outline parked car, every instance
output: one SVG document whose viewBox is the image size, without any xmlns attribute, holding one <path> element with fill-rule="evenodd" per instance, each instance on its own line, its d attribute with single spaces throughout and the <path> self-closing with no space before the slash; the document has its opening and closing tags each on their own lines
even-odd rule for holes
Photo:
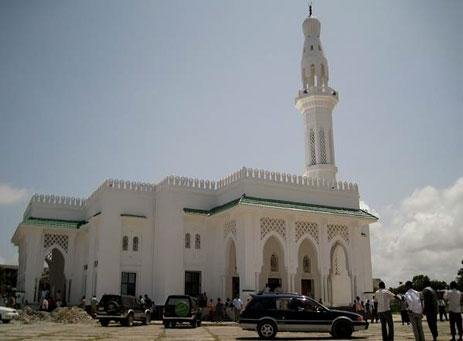
<svg viewBox="0 0 463 341">
<path fill-rule="evenodd" d="M 287 332 L 297 331 L 300 332 L 327 332 L 336 338 L 350 338 L 353 332 L 358 330 L 367 329 L 368 324 L 361 315 L 350 312 L 330 309 L 322 305 L 310 298 L 302 295 L 294 294 L 271 294 L 253 295 L 251 300 L 240 315 L 239 323 L 241 327 L 246 330 L 255 330 L 261 338 L 266 339 L 274 338 L 278 331 Z"/>
<path fill-rule="evenodd" d="M 163 319 L 163 323 L 166 328 L 174 327 L 178 323 L 189 323 L 193 328 L 201 326 L 201 311 L 197 303 L 196 299 L 190 296 L 186 295 L 172 295 L 168 297 L 164 306 Z"/>
<path fill-rule="evenodd" d="M 11 308 L 3 306 L 0 306 L 0 320 L 4 323 L 8 323 L 13 319 L 18 318 L 19 315 L 18 314 L 16 310 L 16 309 Z"/>
<path fill-rule="evenodd" d="M 151 310 L 149 309 L 134 296 L 118 295 L 103 295 L 103 296 L 97 306 L 96 317 L 102 326 L 108 326 L 110 321 L 114 321 L 119 322 L 123 325 L 128 326 L 132 326 L 134 321 L 140 321 L 145 324 L 149 324 L 151 321 Z"/>
</svg>

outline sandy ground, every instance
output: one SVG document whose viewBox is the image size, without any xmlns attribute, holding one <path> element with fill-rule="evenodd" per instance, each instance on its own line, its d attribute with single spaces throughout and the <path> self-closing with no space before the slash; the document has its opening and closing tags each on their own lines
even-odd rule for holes
<svg viewBox="0 0 463 341">
<path fill-rule="evenodd" d="M 24 324 L 14 320 L 9 324 L 0 324 L 0 340 L 162 340 L 166 339 L 177 340 L 258 340 L 257 332 L 241 330 L 235 323 L 230 322 L 218 324 L 205 322 L 202 327 L 193 329 L 188 327 L 180 327 L 173 329 L 164 329 L 160 321 L 154 321 L 149 326 L 137 325 L 126 328 L 112 322 L 108 327 L 101 327 L 97 321 L 89 323 L 69 324 L 46 322 L 41 322 L 30 324 Z M 331 340 L 330 334 L 312 333 L 277 333 L 277 339 L 284 340 Z M 381 340 L 381 329 L 379 324 L 370 324 L 369 329 L 353 333 L 353 340 Z M 395 340 L 415 340 L 410 326 L 402 326 L 395 316 Z M 438 322 L 439 340 L 450 340 L 449 323 L 445 322 Z M 432 340 L 427 324 L 423 320 L 426 340 Z"/>
</svg>

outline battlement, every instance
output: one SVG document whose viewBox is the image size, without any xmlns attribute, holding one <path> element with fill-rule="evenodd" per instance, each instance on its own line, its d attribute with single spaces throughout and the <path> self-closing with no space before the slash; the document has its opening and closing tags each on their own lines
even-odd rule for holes
<svg viewBox="0 0 463 341">
<path fill-rule="evenodd" d="M 358 192 L 358 187 L 356 183 L 342 182 L 329 182 L 323 179 L 313 178 L 286 173 L 284 173 L 244 167 L 239 170 L 217 181 L 175 176 L 170 176 L 166 178 L 157 185 L 161 187 L 168 186 L 196 189 L 204 191 L 212 192 L 223 189 L 243 179 L 249 179 L 254 181 L 278 184 L 282 184 L 305 187 L 310 187 L 316 189 L 343 192 Z"/>
<path fill-rule="evenodd" d="M 39 203 L 64 206 L 70 208 L 81 208 L 85 206 L 86 201 L 85 199 L 65 196 L 61 196 L 50 194 L 34 194 L 31 199 L 29 203 Z"/>
<path fill-rule="evenodd" d="M 152 192 L 155 190 L 155 186 L 153 184 L 141 182 L 126 181 L 122 180 L 114 179 L 107 179 L 100 187 L 119 189 L 126 190 L 141 192 Z"/>
<path fill-rule="evenodd" d="M 156 186 L 163 187 L 170 186 L 188 188 L 196 189 L 200 190 L 213 192 L 217 189 L 217 185 L 215 181 L 193 178 L 176 176 L 170 175 L 163 180 Z"/>
</svg>

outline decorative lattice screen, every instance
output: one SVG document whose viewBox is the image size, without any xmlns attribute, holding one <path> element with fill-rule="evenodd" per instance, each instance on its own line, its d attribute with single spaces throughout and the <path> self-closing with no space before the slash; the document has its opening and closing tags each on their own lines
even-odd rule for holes
<svg viewBox="0 0 463 341">
<path fill-rule="evenodd" d="M 315 135 L 313 129 L 311 129 L 310 132 L 310 139 L 309 141 L 310 149 L 311 165 L 315 165 L 316 163 L 315 143 Z"/>
<path fill-rule="evenodd" d="M 326 151 L 326 147 L 324 130 L 321 129 L 319 132 L 319 138 L 320 156 L 320 163 L 325 164 L 327 163 Z"/>
<path fill-rule="evenodd" d="M 282 219 L 275 219 L 267 217 L 264 217 L 260 219 L 261 231 L 261 240 L 268 234 L 271 232 L 275 232 L 279 234 L 284 238 L 282 239 L 286 239 L 286 225 L 284 220 Z"/>
<path fill-rule="evenodd" d="M 295 223 L 296 228 L 296 232 L 295 241 L 298 242 L 303 235 L 308 234 L 317 242 L 318 245 L 319 241 L 319 231 L 318 226 L 316 223 L 303 221 L 299 221 Z"/>
<path fill-rule="evenodd" d="M 330 241 L 337 236 L 340 236 L 344 241 L 349 242 L 349 234 L 348 227 L 344 225 L 340 225 L 330 224 L 329 223 L 327 233 L 328 231 L 328 241 Z"/>
<path fill-rule="evenodd" d="M 69 239 L 67 235 L 59 234 L 52 234 L 46 233 L 44 237 L 44 248 L 47 249 L 52 246 L 54 245 L 58 245 L 66 252 L 68 252 L 68 241 Z"/>
<path fill-rule="evenodd" d="M 225 238 L 231 233 L 236 239 L 236 221 L 234 220 L 230 221 L 229 221 L 224 224 L 224 228 L 223 237 Z"/>
</svg>

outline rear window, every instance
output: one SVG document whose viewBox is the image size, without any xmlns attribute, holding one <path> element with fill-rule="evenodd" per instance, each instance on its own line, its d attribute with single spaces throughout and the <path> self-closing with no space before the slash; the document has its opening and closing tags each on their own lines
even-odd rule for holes
<svg viewBox="0 0 463 341">
<path fill-rule="evenodd" d="M 174 306 L 178 304 L 179 303 L 184 303 L 188 305 L 189 308 L 190 303 L 189 299 L 186 297 L 171 297 L 167 299 L 166 305 L 174 305 Z"/>
<path fill-rule="evenodd" d="M 109 302 L 112 301 L 114 301 L 118 303 L 119 304 L 121 304 L 121 296 L 117 295 L 103 295 L 99 303 L 100 305 L 104 305 Z"/>
<path fill-rule="evenodd" d="M 166 303 L 165 308 L 166 313 L 173 314 L 177 316 L 184 317 L 188 316 L 190 312 L 190 301 L 188 297 L 169 297 Z"/>
<path fill-rule="evenodd" d="M 253 311 L 274 310 L 275 310 L 276 306 L 275 302 L 275 298 L 269 297 L 265 297 L 267 298 L 255 298 L 250 302 L 246 308 L 248 310 Z"/>
</svg>

